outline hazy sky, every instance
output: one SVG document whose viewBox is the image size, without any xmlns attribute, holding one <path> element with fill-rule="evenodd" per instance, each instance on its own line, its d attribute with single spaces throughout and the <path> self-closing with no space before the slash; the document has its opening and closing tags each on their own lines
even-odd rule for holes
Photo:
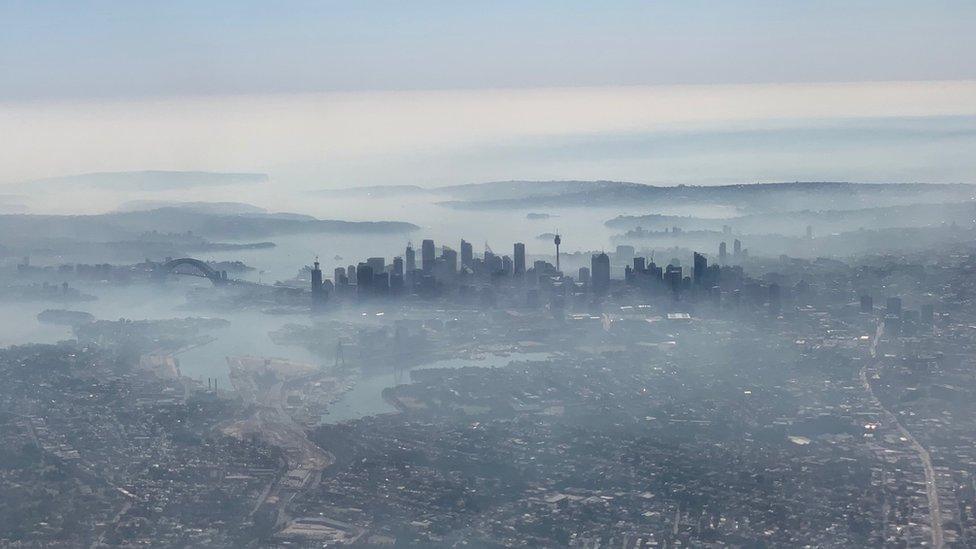
<svg viewBox="0 0 976 549">
<path fill-rule="evenodd" d="M 9 99 L 286 92 L 300 91 L 633 85 L 638 84 L 827 82 L 885 80 L 976 79 L 976 2 L 927 0 L 829 1 L 535 1 L 316 1 L 168 0 L 164 2 L 1 0 L 0 13 L 0 97 Z"/>
<path fill-rule="evenodd" d="M 976 162 L 968 152 L 976 145 L 976 2 L 835 1 L 644 2 L 278 1 L 57 2 L 0 0 L 0 183 L 83 172 L 149 169 L 266 172 L 287 188 L 405 183 L 434 185 L 495 179 L 621 179 L 665 184 L 786 180 L 973 181 Z"/>
</svg>

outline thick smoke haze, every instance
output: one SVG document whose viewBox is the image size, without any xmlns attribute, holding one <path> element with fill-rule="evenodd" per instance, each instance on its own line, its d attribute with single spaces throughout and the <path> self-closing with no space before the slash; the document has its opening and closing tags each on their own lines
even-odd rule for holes
<svg viewBox="0 0 976 549">
<path fill-rule="evenodd" d="M 305 201 L 284 191 L 390 184 L 443 185 L 505 179 L 609 179 L 661 184 L 704 184 L 794 180 L 852 180 L 878 182 L 966 182 L 976 166 L 971 156 L 962 154 L 976 143 L 976 82 L 957 81 L 842 84 L 819 84 L 352 93 L 116 100 L 9 102 L 0 105 L 0 160 L 7 189 L 27 180 L 93 172 L 141 170 L 194 170 L 267 173 L 272 179 L 264 188 L 241 188 L 242 197 L 275 209 L 295 208 Z M 54 197 L 30 197 L 36 211 L 103 211 L 135 197 L 92 192 L 80 203 L 60 187 Z M 191 189 L 159 194 L 163 198 L 218 199 L 227 187 L 214 192 Z"/>
<path fill-rule="evenodd" d="M 437 548 L 976 547 L 976 37 L 973 1 L 727 1 L 513 2 L 242 0 L 143 2 L 0 2 L 0 547 Z"/>
</svg>

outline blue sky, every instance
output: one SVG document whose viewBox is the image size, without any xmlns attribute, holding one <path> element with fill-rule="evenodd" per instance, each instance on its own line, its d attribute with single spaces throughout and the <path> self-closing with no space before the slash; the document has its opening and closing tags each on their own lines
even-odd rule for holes
<svg viewBox="0 0 976 549">
<path fill-rule="evenodd" d="M 61 2 L 0 0 L 0 100 L 127 97 L 284 92 L 630 85 L 880 81 L 976 79 L 976 1 L 712 1 L 614 2 L 546 1 L 274 1 Z"/>
</svg>

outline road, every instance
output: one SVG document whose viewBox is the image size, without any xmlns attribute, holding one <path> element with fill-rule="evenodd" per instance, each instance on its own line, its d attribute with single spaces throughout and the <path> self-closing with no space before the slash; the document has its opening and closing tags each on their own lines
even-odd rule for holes
<svg viewBox="0 0 976 549">
<path fill-rule="evenodd" d="M 874 392 L 868 378 L 868 366 L 874 366 L 880 369 L 881 365 L 877 358 L 877 344 L 883 334 L 883 325 L 880 323 L 870 347 L 870 360 L 860 369 L 859 376 L 862 384 L 872 400 L 882 411 L 887 420 L 896 427 L 903 438 L 907 440 L 923 464 L 931 528 L 932 546 L 937 549 L 944 547 L 943 527 L 941 517 L 941 508 L 936 477 L 929 452 L 901 423 L 895 414 L 885 407 Z"/>
<path fill-rule="evenodd" d="M 301 384 L 306 380 L 301 377 L 293 379 L 289 382 L 277 379 L 266 389 L 262 389 L 253 377 L 256 373 L 246 368 L 238 368 L 239 375 L 232 375 L 231 379 L 235 389 L 245 402 L 254 406 L 254 410 L 248 418 L 220 427 L 225 433 L 258 433 L 264 441 L 283 450 L 287 470 L 306 470 L 310 472 L 309 481 L 297 487 L 289 487 L 283 477 L 279 477 L 266 487 L 251 511 L 252 516 L 270 499 L 275 498 L 276 527 L 288 521 L 287 506 L 301 491 L 314 489 L 320 480 L 322 471 L 334 462 L 333 456 L 313 443 L 308 437 L 304 427 L 298 424 L 284 408 L 289 383 Z"/>
</svg>

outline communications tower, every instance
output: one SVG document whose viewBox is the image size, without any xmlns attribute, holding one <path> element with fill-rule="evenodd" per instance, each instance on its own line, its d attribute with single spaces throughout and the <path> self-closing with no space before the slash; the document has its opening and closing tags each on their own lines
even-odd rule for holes
<svg viewBox="0 0 976 549">
<path fill-rule="evenodd" d="M 557 272 L 561 272 L 560 265 L 560 253 L 559 249 L 561 242 L 561 238 L 557 231 L 554 238 L 554 242 L 556 250 L 556 268 Z"/>
</svg>

